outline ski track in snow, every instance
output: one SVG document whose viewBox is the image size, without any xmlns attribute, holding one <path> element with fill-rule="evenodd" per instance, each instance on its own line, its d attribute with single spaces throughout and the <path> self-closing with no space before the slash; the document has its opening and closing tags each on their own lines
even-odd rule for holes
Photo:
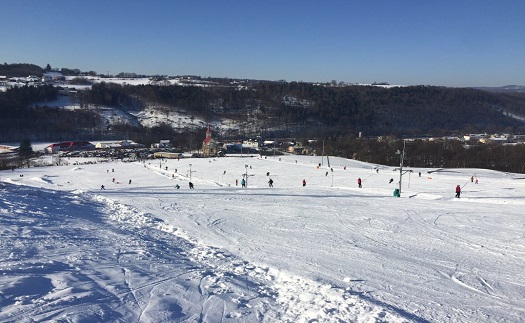
<svg viewBox="0 0 525 323">
<path fill-rule="evenodd" d="M 103 202 L 110 208 L 109 212 L 111 219 L 139 227 L 145 226 L 173 234 L 192 243 L 193 247 L 189 253 L 190 260 L 203 264 L 213 269 L 204 274 L 199 285 L 199 291 L 201 295 L 232 293 L 230 278 L 235 277 L 249 277 L 257 282 L 250 282 L 255 285 L 258 300 L 268 298 L 268 302 L 277 302 L 282 312 L 275 318 L 285 322 L 309 322 L 313 320 L 328 321 L 353 321 L 364 318 L 368 320 L 373 318 L 390 322 L 409 321 L 398 314 L 393 314 L 391 310 L 375 306 L 353 294 L 350 289 L 322 284 L 271 268 L 257 266 L 241 260 L 218 249 L 198 243 L 189 237 L 187 233 L 177 229 L 150 215 L 141 213 L 129 206 L 124 205 L 101 196 L 94 196 L 95 200 Z M 224 316 L 228 318 L 238 318 L 243 316 L 242 310 Z M 247 299 L 238 298 L 233 301 L 249 308 Z M 211 225 L 215 224 L 220 220 L 215 220 Z M 207 308 L 205 303 L 202 308 Z"/>
<path fill-rule="evenodd" d="M 260 304 L 261 294 L 245 287 L 252 282 L 223 270 L 218 273 L 198 263 L 186 268 L 193 261 L 186 259 L 184 249 L 175 249 L 170 240 L 175 239 L 176 246 L 186 248 L 192 244 L 173 236 L 174 229 L 147 215 L 138 213 L 133 209 L 99 196 L 90 197 L 87 193 L 78 191 L 68 198 L 85 203 L 91 199 L 111 211 L 110 219 L 117 223 L 107 222 L 106 226 L 119 226 L 103 232 L 110 241 L 104 241 L 100 236 L 91 239 L 72 227 L 72 238 L 64 238 L 64 248 L 69 248 L 72 244 L 81 249 L 74 260 L 67 253 L 65 261 L 46 259 L 42 254 L 42 262 L 35 263 L 29 262 L 14 267 L 4 263 L 0 269 L 2 274 L 15 277 L 29 273 L 36 274 L 41 273 L 48 277 L 29 276 L 16 278 L 2 292 L 0 321 L 39 321 L 55 319 L 101 321 L 171 321 L 185 319 L 181 309 L 173 308 L 149 308 L 164 303 L 169 306 L 170 293 L 161 289 L 166 282 L 181 280 L 199 281 L 199 288 L 205 303 L 211 304 L 209 308 L 203 307 L 201 320 L 207 322 L 246 317 L 249 321 L 254 312 L 268 314 L 264 304 Z M 45 234 L 44 228 L 50 224 L 44 222 L 50 218 L 38 219 L 43 213 L 38 210 L 28 210 L 21 203 L 2 210 L 2 213 L 33 213 L 35 228 L 25 229 L 22 236 L 35 237 L 41 230 L 43 239 L 38 247 L 45 249 L 54 236 Z M 145 265 L 170 269 L 165 272 L 154 270 L 156 279 L 143 281 L 140 276 L 152 273 L 134 265 L 138 259 Z M 112 252 L 105 254 L 89 254 L 89 243 L 110 243 Z M 27 285 L 38 283 L 41 287 L 38 295 L 24 295 Z M 29 191 L 29 195 L 37 193 L 37 198 L 53 198 L 60 202 L 55 194 Z M 214 298 L 221 299 L 229 305 L 217 313 Z M 23 261 L 32 255 L 12 253 L 11 261 Z M 53 273 L 64 273 L 62 278 L 67 277 L 70 281 L 53 281 Z M 174 261 L 159 251 L 159 247 L 169 253 L 179 253 L 183 256 L 174 256 Z M 133 227 L 133 233 L 141 235 L 141 241 L 124 232 Z M 200 302 L 190 298 L 189 309 Z M 86 262 L 96 261 L 100 266 L 91 267 Z M 71 267 L 66 261 L 79 263 L 78 267 Z M 188 291 L 192 286 L 180 286 L 176 287 Z M 240 297 L 232 299 L 232 295 L 246 295 L 247 299 Z M 211 282 L 209 273 L 218 276 Z M 159 297 L 166 297 L 164 301 L 153 300 Z M 77 238 L 83 240 L 86 244 L 78 244 Z M 14 244 L 21 243 L 19 234 Z M 81 229 L 101 231 L 93 227 Z M 121 281 L 114 281 L 113 277 L 121 277 Z M 151 230 L 170 234 L 157 234 Z M 29 302 L 23 301 L 30 296 Z M 138 313 L 135 317 L 129 313 Z M 187 319 L 196 319 L 190 315 Z M 30 298 L 37 296 L 37 301 Z M 162 254 L 154 256 L 153 252 Z M 181 316 L 172 316 L 177 313 Z"/>
<path fill-rule="evenodd" d="M 0 268 L 0 273 L 14 278 L 0 294 L 2 309 L 0 321 L 46 321 L 51 320 L 84 321 L 150 321 L 159 322 L 186 319 L 204 322 L 229 321 L 244 321 L 289 322 L 377 320 L 392 322 L 410 321 L 395 310 L 375 305 L 346 288 L 320 283 L 271 268 L 253 265 L 221 250 L 197 242 L 186 233 L 149 214 L 141 213 L 132 207 L 103 196 L 80 190 L 73 191 L 70 195 L 61 196 L 56 192 L 18 188 L 18 193 L 25 192 L 25 199 L 55 199 L 55 205 L 65 220 L 59 224 L 43 210 L 29 209 L 23 201 L 1 209 L 3 214 L 15 216 L 23 214 L 32 218 L 29 222 L 34 227 L 24 229 L 11 237 L 15 244 L 24 244 L 23 235 L 35 240 L 42 232 L 42 239 L 34 252 L 40 254 L 41 262 L 24 262 L 24 258 L 32 259 L 31 247 L 18 254 L 12 253 L 9 260 L 19 262 L 16 267 L 4 263 Z M 161 287 L 167 282 L 181 279 L 193 281 L 202 299 L 193 301 L 189 308 L 200 305 L 199 316 L 184 317 L 182 309 L 172 308 L 159 309 L 156 298 L 170 295 Z M 194 263 L 190 268 L 178 268 L 162 272 L 156 270 L 156 279 L 143 281 L 140 276 L 147 273 L 128 260 L 130 256 L 149 266 L 149 260 L 154 257 L 156 266 L 167 268 L 174 263 L 162 254 L 156 257 L 149 252 L 158 252 L 158 245 L 168 253 L 178 253 L 187 259 L 181 264 Z M 63 259 L 45 257 L 46 246 L 55 244 L 53 233 L 48 231 L 53 224 L 70 233 L 69 237 L 56 237 L 63 240 L 55 248 L 66 248 Z M 88 206 L 94 204 L 105 210 L 102 214 L 108 214 L 109 222 L 100 214 L 95 216 L 70 207 L 62 208 L 65 199 L 69 205 Z M 108 244 L 108 252 L 103 254 L 89 252 L 90 244 Z M 74 223 L 75 217 L 84 218 L 88 223 L 82 228 L 66 228 L 69 223 Z M 39 284 L 38 295 L 24 295 L 27 285 Z M 88 236 L 89 230 L 98 231 L 107 237 Z M 126 231 L 139 235 L 141 239 L 157 239 L 145 242 L 130 236 Z M 165 240 L 176 239 L 176 251 L 172 244 Z M 68 251 L 72 246 L 79 251 L 71 255 Z M 167 233 L 170 238 L 150 231 Z M 105 225 L 108 229 L 101 230 L 97 225 Z M 2 219 L 2 223 L 7 224 L 9 220 Z M 97 266 L 87 265 L 95 261 Z M 122 277 L 116 282 L 114 277 Z"/>
</svg>

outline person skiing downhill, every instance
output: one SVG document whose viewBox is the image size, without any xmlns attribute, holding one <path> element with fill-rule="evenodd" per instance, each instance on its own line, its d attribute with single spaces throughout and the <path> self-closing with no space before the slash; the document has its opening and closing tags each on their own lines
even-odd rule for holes
<svg viewBox="0 0 525 323">
<path fill-rule="evenodd" d="M 456 196 L 456 198 L 460 198 L 461 190 L 461 189 L 460 185 L 457 185 L 455 190 L 456 192 L 455 198 Z"/>
<path fill-rule="evenodd" d="M 358 178 L 357 183 L 358 183 L 358 187 L 361 188 L 362 188 L 362 182 L 361 178 Z"/>
<path fill-rule="evenodd" d="M 273 187 L 273 180 L 271 179 L 268 181 L 269 187 Z"/>
<path fill-rule="evenodd" d="M 302 184 L 303 187 L 306 186 L 306 181 L 307 180 L 303 179 Z"/>
</svg>

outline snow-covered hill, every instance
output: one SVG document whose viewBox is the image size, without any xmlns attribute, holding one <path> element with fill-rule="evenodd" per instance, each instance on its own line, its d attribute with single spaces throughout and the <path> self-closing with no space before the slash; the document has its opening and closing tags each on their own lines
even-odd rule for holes
<svg viewBox="0 0 525 323">
<path fill-rule="evenodd" d="M 222 322 L 519 322 L 525 313 L 524 232 L 525 179 L 522 175 L 470 169 L 414 169 L 403 177 L 402 198 L 391 197 L 399 175 L 393 168 L 332 157 L 330 169 L 320 157 L 286 156 L 285 157 L 158 160 L 143 163 L 99 162 L 95 164 L 82 164 L 82 160 L 71 159 L 68 166 L 33 168 L 0 172 L 0 321 L 177 322 L 181 321 Z M 464 186 L 461 199 L 454 198 L 454 186 Z M 248 175 L 248 188 L 237 186 L 246 171 Z M 357 188 L 357 177 L 363 179 L 363 188 Z M 269 178 L 274 180 L 274 188 L 267 187 Z M 196 189 L 187 188 L 190 177 Z M 480 182 L 470 182 L 471 175 Z"/>
<path fill-rule="evenodd" d="M 249 125 L 240 123 L 230 119 L 224 118 L 216 120 L 205 120 L 186 111 L 182 108 L 175 109 L 157 105 L 146 105 L 148 106 L 138 108 L 128 107 L 121 109 L 117 107 L 103 106 L 94 106 L 90 109 L 98 113 L 106 125 L 127 124 L 134 126 L 141 125 L 147 127 L 157 126 L 161 124 L 170 124 L 174 129 L 185 130 L 193 130 L 205 128 L 210 125 L 218 130 L 225 131 L 231 131 L 244 127 L 248 129 Z M 159 84 L 154 79 L 146 77 L 138 78 L 106 78 L 86 76 L 84 78 L 92 84 L 86 85 L 62 84 L 56 84 L 63 88 L 62 95 L 56 101 L 39 103 L 35 104 L 35 106 L 59 107 L 72 110 L 81 108 L 80 102 L 76 97 L 74 92 L 89 89 L 94 84 L 104 82 L 125 85 L 138 85 Z M 165 80 L 166 84 L 177 85 L 208 86 L 205 81 L 195 82 L 191 82 L 183 78 L 170 78 Z M 77 77 L 69 76 L 65 80 L 70 81 Z"/>
</svg>

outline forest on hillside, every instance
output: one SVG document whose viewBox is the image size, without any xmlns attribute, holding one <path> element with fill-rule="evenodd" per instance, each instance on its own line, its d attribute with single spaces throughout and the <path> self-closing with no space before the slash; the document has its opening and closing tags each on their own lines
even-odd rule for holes
<svg viewBox="0 0 525 323">
<path fill-rule="evenodd" d="M 509 116 L 514 115 L 525 116 L 525 94 L 497 94 L 474 89 L 419 86 L 386 88 L 370 86 L 329 87 L 297 82 L 253 82 L 243 88 L 228 86 L 206 87 L 172 86 L 158 86 L 148 85 L 136 86 L 101 83 L 93 86 L 91 91 L 85 93 L 84 101 L 96 105 L 119 107 L 123 109 L 155 103 L 174 110 L 182 108 L 192 114 L 207 119 L 226 117 L 234 119 L 245 119 L 251 115 L 256 115 L 261 124 L 261 132 L 282 125 L 289 125 L 289 132 L 279 136 L 339 136 L 350 132 L 355 133 L 362 132 L 368 135 L 404 135 L 413 136 L 425 134 L 440 135 L 455 133 L 500 132 L 521 132 L 525 129 L 523 122 Z M 269 137 L 276 135 L 268 132 Z"/>
<path fill-rule="evenodd" d="M 386 135 L 400 137 L 428 135 L 437 136 L 481 132 L 494 133 L 501 132 L 518 134 L 525 132 L 524 122 L 511 116 L 525 116 L 525 95 L 518 93 L 492 93 L 475 89 L 420 86 L 385 88 L 374 86 L 359 86 L 331 87 L 299 82 L 289 82 L 252 81 L 240 86 L 225 85 L 209 87 L 188 86 L 124 85 L 103 82 L 93 85 L 90 90 L 80 91 L 75 99 L 81 103 L 82 108 L 75 111 L 46 107 L 44 103 L 57 99 L 58 91 L 54 87 L 47 85 L 37 87 L 29 86 L 10 89 L 0 95 L 0 113 L 2 113 L 0 139 L 4 141 L 25 137 L 37 140 L 98 139 L 102 140 L 122 136 L 143 142 L 145 138 L 133 138 L 129 135 L 148 136 L 147 140 L 159 140 L 155 134 L 172 137 L 179 135 L 168 123 L 152 129 L 124 124 L 112 125 L 105 124 L 97 114 L 97 107 L 112 107 L 127 111 L 139 111 L 152 104 L 168 112 L 182 110 L 191 115 L 211 121 L 225 118 L 251 123 L 255 133 L 245 133 L 246 136 L 259 136 L 271 138 L 336 138 L 362 133 L 368 136 Z"/>
<path fill-rule="evenodd" d="M 516 134 L 524 133 L 523 122 L 508 115 L 525 115 L 525 97 L 520 94 L 491 93 L 478 90 L 421 86 L 411 87 L 385 88 L 370 86 L 327 87 L 305 83 L 267 82 L 251 82 L 238 87 L 225 85 L 212 87 L 182 86 L 135 86 L 101 83 L 93 85 L 91 90 L 77 92 L 81 108 L 74 110 L 48 107 L 45 103 L 56 100 L 59 95 L 58 88 L 49 85 L 16 87 L 0 93 L 0 142 L 41 141 L 130 139 L 148 145 L 161 139 L 169 139 L 178 148 L 183 150 L 200 147 L 205 129 L 188 129 L 178 133 L 171 124 L 162 123 L 153 127 L 133 126 L 126 124 L 107 124 L 96 111 L 98 107 L 110 106 L 124 110 L 139 110 L 149 105 L 161 106 L 167 110 L 183 109 L 192 115 L 207 119 L 228 117 L 240 121 L 253 120 L 261 123 L 260 131 L 249 135 L 271 138 L 294 138 L 307 143 L 306 139 L 318 139 L 317 145 L 323 140 L 325 154 L 387 165 L 399 165 L 399 156 L 395 152 L 403 148 L 401 138 L 422 135 L 440 136 L 453 134 L 506 132 Z M 525 145 L 475 144 L 466 145 L 462 141 L 445 139 L 434 141 L 404 141 L 408 149 L 404 165 L 416 167 L 450 167 L 485 168 L 524 173 Z M 367 137 L 380 136 L 376 139 L 357 138 L 358 132 L 365 132 Z M 320 154 L 321 148 L 314 145 L 313 150 Z M 228 140 L 244 138 L 220 138 Z"/>
<path fill-rule="evenodd" d="M 5 63 L 0 65 L 0 75 L 8 77 L 26 77 L 30 75 L 42 76 L 43 72 L 42 68 L 36 65 L 32 64 L 21 63 L 17 64 L 9 64 Z"/>
</svg>

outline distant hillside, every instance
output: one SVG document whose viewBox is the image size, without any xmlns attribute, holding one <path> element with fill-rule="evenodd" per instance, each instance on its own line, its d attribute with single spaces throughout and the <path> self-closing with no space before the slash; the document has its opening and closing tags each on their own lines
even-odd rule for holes
<svg viewBox="0 0 525 323">
<path fill-rule="evenodd" d="M 24 63 L 16 64 L 9 64 L 5 63 L 0 65 L 0 75 L 10 77 L 26 77 L 30 75 L 41 76 L 43 75 L 43 69 L 37 65 L 31 64 L 22 64 Z"/>
<path fill-rule="evenodd" d="M 399 137 L 427 135 L 438 136 L 469 133 L 525 133 L 525 94 L 517 92 L 503 93 L 467 88 L 450 88 L 430 86 L 336 86 L 299 82 L 220 79 L 197 80 L 185 76 L 185 82 L 171 83 L 167 80 L 140 85 L 107 83 L 97 79 L 93 84 L 70 91 L 61 90 L 60 95 L 69 95 L 68 101 L 75 103 L 77 109 L 63 109 L 52 103 L 60 98 L 50 84 L 40 88 L 26 87 L 9 89 L 0 95 L 0 112 L 1 116 L 0 140 L 11 141 L 25 137 L 35 140 L 70 140 L 74 139 L 99 140 L 128 138 L 146 144 L 163 138 L 182 143 L 193 139 L 192 146 L 199 147 L 207 123 L 214 125 L 214 133 L 218 138 L 235 139 L 259 136 L 266 138 L 343 138 L 361 133 L 366 136 L 391 135 Z M 191 128 L 183 125 L 183 119 L 190 119 Z"/>
<path fill-rule="evenodd" d="M 397 87 L 358 86 L 332 87 L 296 82 L 248 81 L 232 86 L 199 87 L 183 86 L 133 86 L 101 83 L 93 86 L 86 98 L 92 105 L 119 107 L 123 109 L 139 106 L 162 106 L 163 113 L 167 114 L 182 109 L 193 115 L 209 120 L 233 119 L 250 125 L 243 132 L 250 135 L 317 137 L 315 136 L 338 136 L 362 132 L 368 135 L 391 135 L 449 134 L 453 132 L 496 132 L 506 130 L 522 132 L 524 124 L 518 117 L 525 116 L 525 95 L 497 93 L 465 88 L 452 88 L 425 86 Z"/>
</svg>

